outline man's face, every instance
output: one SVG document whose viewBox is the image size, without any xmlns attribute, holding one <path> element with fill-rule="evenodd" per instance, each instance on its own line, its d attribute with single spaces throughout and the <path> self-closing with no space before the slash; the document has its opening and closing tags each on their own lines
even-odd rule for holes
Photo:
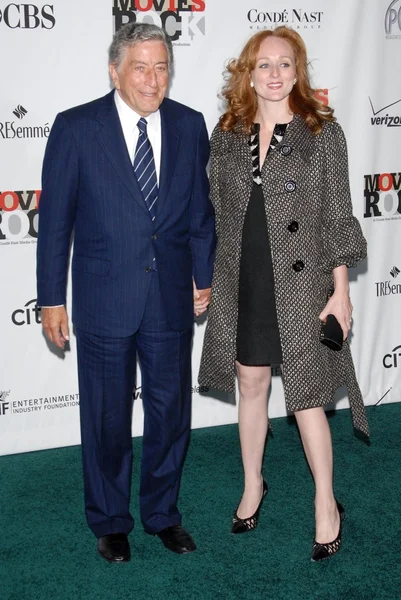
<svg viewBox="0 0 401 600">
<path fill-rule="evenodd" d="M 144 117 L 158 109 L 164 98 L 168 84 L 168 57 L 166 48 L 163 42 L 154 40 L 139 43 L 126 49 L 124 56 L 119 66 L 111 65 L 109 67 L 111 77 L 115 86 L 123 100 L 137 113 Z"/>
</svg>

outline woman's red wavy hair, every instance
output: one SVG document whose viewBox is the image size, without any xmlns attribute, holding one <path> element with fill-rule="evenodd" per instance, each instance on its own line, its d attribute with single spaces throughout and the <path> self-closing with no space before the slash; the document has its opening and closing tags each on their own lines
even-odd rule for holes
<svg viewBox="0 0 401 600">
<path fill-rule="evenodd" d="M 306 47 L 300 35 L 295 31 L 285 26 L 280 26 L 275 29 L 262 31 L 251 37 L 243 49 L 238 59 L 231 59 L 228 63 L 225 74 L 226 84 L 222 90 L 222 97 L 227 101 L 227 110 L 220 120 L 220 126 L 223 131 L 230 131 L 240 124 L 244 132 L 249 133 L 257 111 L 257 96 L 250 84 L 250 75 L 255 67 L 258 53 L 262 42 L 267 38 L 273 36 L 285 39 L 293 48 L 296 66 L 296 76 L 297 80 L 289 96 L 289 108 L 294 114 L 298 114 L 302 117 L 313 134 L 318 134 L 322 129 L 324 121 L 334 121 L 333 111 L 334 110 L 315 97 L 309 78 Z"/>
</svg>

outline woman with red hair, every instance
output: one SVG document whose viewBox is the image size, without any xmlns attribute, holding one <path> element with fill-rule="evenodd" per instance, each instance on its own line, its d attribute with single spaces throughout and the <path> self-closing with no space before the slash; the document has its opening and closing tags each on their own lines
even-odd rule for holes
<svg viewBox="0 0 401 600">
<path fill-rule="evenodd" d="M 332 109 L 316 98 L 308 77 L 306 47 L 298 33 L 283 26 L 256 34 L 248 41 L 237 60 L 229 61 L 227 81 L 222 91 L 228 106 L 211 137 L 211 198 L 215 208 L 218 241 L 211 301 L 202 357 L 199 381 L 203 385 L 235 393 L 235 372 L 238 378 L 239 394 L 239 429 L 245 480 L 244 493 L 232 520 L 232 533 L 248 532 L 257 526 L 260 506 L 267 492 L 267 484 L 262 477 L 262 462 L 268 426 L 267 397 L 271 380 L 271 365 L 281 365 L 287 410 L 294 412 L 305 452 L 315 482 L 315 512 L 316 528 L 311 560 L 328 558 L 340 549 L 343 508 L 335 498 L 333 490 L 333 456 L 330 430 L 323 406 L 332 401 L 337 387 L 347 385 L 354 426 L 369 436 L 364 406 L 347 340 L 352 318 L 347 269 L 366 256 L 366 243 L 359 224 L 353 215 L 350 195 L 346 143 L 341 127 L 335 122 Z M 321 343 L 322 326 L 328 315 L 334 315 L 341 327 L 339 352 Z"/>
</svg>

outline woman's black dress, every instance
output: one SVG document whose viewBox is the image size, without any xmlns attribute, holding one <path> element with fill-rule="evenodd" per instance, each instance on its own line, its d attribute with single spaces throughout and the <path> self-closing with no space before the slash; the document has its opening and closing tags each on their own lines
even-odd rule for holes
<svg viewBox="0 0 401 600">
<path fill-rule="evenodd" d="M 259 125 L 254 124 L 250 140 L 253 162 L 253 187 L 246 214 L 243 228 L 239 285 L 239 297 L 237 335 L 237 359 L 242 365 L 253 366 L 278 365 L 282 363 L 282 353 L 278 327 L 274 288 L 274 281 L 271 252 L 266 221 L 263 192 L 261 184 L 259 142 Z M 274 130 L 268 153 L 281 141 L 287 125 L 277 124 Z"/>
</svg>

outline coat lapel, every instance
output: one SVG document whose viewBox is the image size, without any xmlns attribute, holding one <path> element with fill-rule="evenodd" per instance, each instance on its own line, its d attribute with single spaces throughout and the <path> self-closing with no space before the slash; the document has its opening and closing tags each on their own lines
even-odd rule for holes
<svg viewBox="0 0 401 600">
<path fill-rule="evenodd" d="M 276 146 L 274 152 L 279 152 L 282 146 L 288 146 L 300 154 L 304 161 L 309 162 L 315 148 L 315 137 L 312 133 L 302 117 L 299 114 L 295 114 L 292 121 L 288 127 L 281 142 Z"/>
<path fill-rule="evenodd" d="M 114 90 L 104 97 L 104 101 L 97 114 L 97 119 L 102 124 L 97 135 L 100 144 L 117 174 L 125 185 L 129 192 L 145 212 L 149 216 L 140 188 L 134 174 L 130 158 L 127 149 L 120 121 L 114 99 Z"/>
<path fill-rule="evenodd" d="M 179 131 L 177 127 L 177 122 L 174 113 L 169 109 L 168 102 L 164 101 L 160 106 L 161 122 L 161 159 L 159 185 L 159 196 L 157 202 L 156 216 L 157 221 L 165 207 L 171 184 L 171 182 L 177 159 L 179 144 Z"/>
<path fill-rule="evenodd" d="M 231 175 L 244 190 L 244 202 L 247 206 L 251 189 L 252 190 L 253 180 L 252 154 L 249 139 L 249 135 L 244 133 L 241 127 L 237 126 L 234 131 L 232 150 L 234 158 L 234 170 Z"/>
</svg>

